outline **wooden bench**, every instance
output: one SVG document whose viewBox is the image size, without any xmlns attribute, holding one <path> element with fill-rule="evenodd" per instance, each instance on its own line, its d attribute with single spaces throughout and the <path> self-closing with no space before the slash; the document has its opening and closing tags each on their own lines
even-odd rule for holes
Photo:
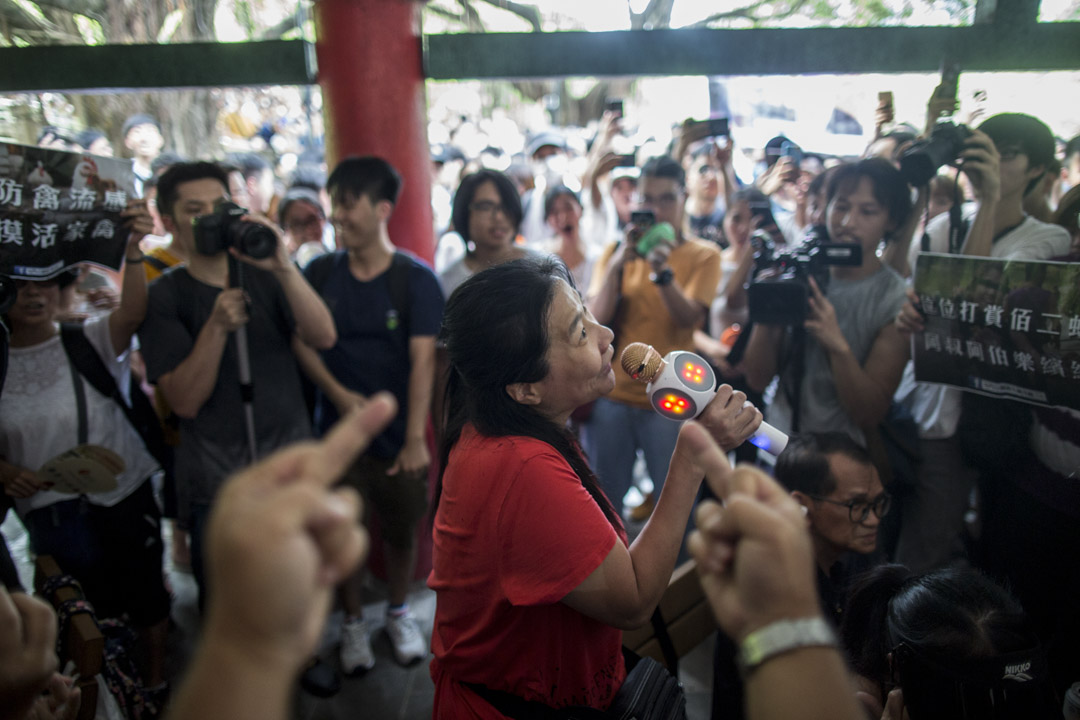
<svg viewBox="0 0 1080 720">
<path fill-rule="evenodd" d="M 689 560 L 675 569 L 658 607 L 660 616 L 670 638 L 675 657 L 680 659 L 703 641 L 715 633 L 718 627 L 700 583 L 694 560 Z M 677 674 L 677 659 L 674 667 L 666 660 L 661 641 L 651 622 L 635 630 L 623 632 L 623 645 L 643 657 L 648 656 L 666 665 L 673 674 Z"/>
<path fill-rule="evenodd" d="M 82 690 L 81 706 L 78 716 L 79 720 L 93 720 L 97 708 L 98 692 L 97 675 L 101 672 L 103 661 L 104 639 L 95 622 L 84 612 L 73 616 L 61 641 L 60 666 L 65 666 L 68 660 L 72 661 L 78 674 L 77 686 Z M 57 562 L 50 556 L 41 556 L 36 559 L 35 587 L 39 595 L 45 596 L 42 590 L 49 579 L 64 574 Z M 66 601 L 80 598 L 80 594 L 71 586 L 63 586 L 46 598 L 56 609 Z"/>
</svg>

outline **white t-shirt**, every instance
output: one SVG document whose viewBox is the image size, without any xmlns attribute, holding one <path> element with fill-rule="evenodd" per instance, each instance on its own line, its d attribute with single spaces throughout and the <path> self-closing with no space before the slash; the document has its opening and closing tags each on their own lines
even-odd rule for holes
<svg viewBox="0 0 1080 720">
<path fill-rule="evenodd" d="M 36 470 L 52 458 L 78 444 L 78 417 L 73 381 L 68 360 L 58 333 L 48 340 L 35 346 L 10 349 L 8 374 L 0 404 L 0 454 L 13 464 Z M 87 442 L 111 449 L 124 459 L 126 467 L 118 478 L 116 490 L 87 496 L 88 501 L 99 506 L 113 506 L 123 500 L 159 469 L 157 461 L 153 458 L 119 406 L 101 394 L 84 377 L 83 382 L 87 405 Z M 107 315 L 85 321 L 84 333 L 112 375 L 124 397 L 128 399 L 130 391 L 130 351 L 126 350 L 117 358 L 112 351 Z M 15 499 L 16 507 L 20 515 L 77 496 L 50 491 L 41 491 L 26 499 Z"/>
<path fill-rule="evenodd" d="M 908 362 L 895 397 L 896 401 L 904 405 L 911 411 L 919 427 L 919 434 L 922 439 L 945 439 L 954 436 L 959 421 L 961 390 L 950 386 L 914 382 L 914 362 Z M 1045 223 L 1028 216 L 1017 226 L 993 243 L 990 257 L 1011 260 L 1045 260 L 1068 254 L 1071 241 L 1068 232 L 1059 226 Z M 930 238 L 929 251 L 939 253 L 948 253 L 949 218 L 947 214 L 942 214 L 931 221 L 926 230 Z M 909 258 L 911 267 L 915 268 L 918 255 L 921 250 L 921 243 L 917 241 L 912 244 Z M 978 206 L 970 202 L 963 209 L 963 217 L 970 223 Z"/>
</svg>

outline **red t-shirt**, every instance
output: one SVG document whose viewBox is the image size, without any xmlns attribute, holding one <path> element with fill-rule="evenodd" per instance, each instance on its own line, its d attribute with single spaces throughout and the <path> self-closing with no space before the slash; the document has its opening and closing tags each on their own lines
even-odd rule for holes
<svg viewBox="0 0 1080 720">
<path fill-rule="evenodd" d="M 485 437 L 467 425 L 449 457 L 433 532 L 433 568 L 428 585 L 438 593 L 432 645 L 431 675 L 435 684 L 434 718 L 500 720 L 504 717 L 460 682 L 475 683 L 557 707 L 582 704 L 605 710 L 626 676 L 621 653 L 622 632 L 578 612 L 559 602 L 601 564 L 617 542 L 626 542 L 625 531 L 616 532 L 568 464 L 550 445 L 527 437 Z"/>
</svg>

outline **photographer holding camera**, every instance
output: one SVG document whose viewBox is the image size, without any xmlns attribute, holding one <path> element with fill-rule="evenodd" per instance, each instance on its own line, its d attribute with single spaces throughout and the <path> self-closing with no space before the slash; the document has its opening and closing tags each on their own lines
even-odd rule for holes
<svg viewBox="0 0 1080 720">
<path fill-rule="evenodd" d="M 648 342 L 661 353 L 693 348 L 693 331 L 702 327 L 720 277 L 720 253 L 716 245 L 682 234 L 685 193 L 685 174 L 681 166 L 669 156 L 651 158 L 642 168 L 638 186 L 641 212 L 628 228 L 625 240 L 610 245 L 598 261 L 588 296 L 588 306 L 599 322 L 615 331 L 616 359 L 630 342 Z M 584 444 L 599 480 L 617 513 L 621 515 L 624 495 L 630 487 L 637 449 L 641 448 L 658 497 L 681 426 L 653 412 L 643 384 L 634 380 L 615 362 L 616 387 L 611 394 L 597 400 L 587 423 Z M 651 228 L 640 226 L 651 221 Z"/>
<path fill-rule="evenodd" d="M 781 379 L 768 415 L 770 423 L 788 434 L 804 430 L 844 432 L 865 445 L 867 431 L 877 426 L 885 417 L 908 356 L 907 340 L 892 323 L 904 299 L 904 280 L 881 262 L 875 253 L 880 243 L 903 225 L 911 209 L 910 191 L 897 170 L 887 161 L 876 158 L 837 168 L 829 180 L 826 221 L 830 238 L 836 243 L 854 244 L 861 248 L 861 262 L 857 265 L 830 265 L 820 278 L 828 281 L 826 289 L 811 274 L 802 281 L 809 284 L 806 319 L 789 327 L 755 316 L 754 300 L 751 296 L 751 320 L 755 322 L 742 363 L 751 389 L 761 393 L 778 373 Z"/>
<path fill-rule="evenodd" d="M 940 164 L 958 161 L 975 194 L 975 200 L 953 214 L 945 213 L 929 223 L 922 243 L 914 243 L 908 259 L 913 270 L 920 252 L 948 253 L 1021 260 L 1045 260 L 1068 253 L 1069 236 L 1062 228 L 1039 221 L 1024 214 L 1022 204 L 1025 193 L 1039 182 L 1054 154 L 1054 139 L 1049 129 L 1040 121 L 1028 115 L 1010 113 L 992 116 L 973 131 L 963 126 L 942 125 L 900 161 L 907 168 L 918 168 L 921 163 L 935 172 Z M 897 560 L 918 573 L 939 567 L 963 551 L 958 540 L 976 474 L 963 457 L 957 432 L 961 416 L 961 390 L 943 386 L 915 384 L 913 366 L 908 366 L 896 399 L 911 410 L 918 424 L 922 457 L 916 473 L 916 485 L 903 506 L 904 521 L 897 549 Z M 896 320 L 902 332 L 919 332 L 924 328 L 913 290 Z"/>
<path fill-rule="evenodd" d="M 322 350 L 336 343 L 336 329 L 328 309 L 289 258 L 279 231 L 267 220 L 252 216 L 228 201 L 226 173 L 214 163 L 200 162 L 173 165 L 159 180 L 159 206 L 166 228 L 194 250 L 186 266 L 172 268 L 150 286 L 148 316 L 139 331 L 149 381 L 157 384 L 180 420 L 181 441 L 175 456 L 180 518 L 190 528 L 193 571 L 200 590 L 200 605 L 206 600 L 202 545 L 205 522 L 215 495 L 225 477 L 249 462 L 239 367 L 241 354 L 234 331 L 247 327 L 257 455 L 263 455 L 288 443 L 311 436 L 293 345 L 294 340 Z M 229 255 L 243 262 L 244 288 L 229 287 Z"/>
</svg>

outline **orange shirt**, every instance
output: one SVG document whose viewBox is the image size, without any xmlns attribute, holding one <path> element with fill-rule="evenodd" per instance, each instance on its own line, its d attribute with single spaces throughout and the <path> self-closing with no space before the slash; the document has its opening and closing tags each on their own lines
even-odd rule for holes
<svg viewBox="0 0 1080 720">
<path fill-rule="evenodd" d="M 615 321 L 616 343 L 615 363 L 616 388 L 607 396 L 613 400 L 645 409 L 651 408 L 645 393 L 646 384 L 629 378 L 618 361 L 623 348 L 632 342 L 644 342 L 653 346 L 662 356 L 673 350 L 693 350 L 693 328 L 675 326 L 660 295 L 660 289 L 650 280 L 651 266 L 643 258 L 627 261 L 623 269 L 622 296 Z M 721 275 L 721 253 L 714 244 L 691 238 L 672 249 L 668 262 L 674 274 L 674 281 L 685 295 L 707 309 L 713 300 Z M 590 294 L 595 295 L 603 284 L 607 263 L 616 247 L 613 243 L 604 252 L 595 265 Z"/>
</svg>

